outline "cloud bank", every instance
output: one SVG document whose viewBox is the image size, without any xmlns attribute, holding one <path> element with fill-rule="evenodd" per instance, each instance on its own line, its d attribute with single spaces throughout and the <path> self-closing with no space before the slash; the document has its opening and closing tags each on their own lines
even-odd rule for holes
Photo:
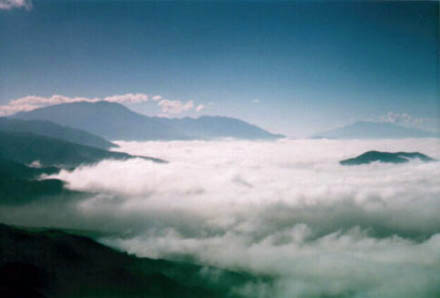
<svg viewBox="0 0 440 298">
<path fill-rule="evenodd" d="M 67 181 L 70 189 L 92 192 L 96 194 L 83 200 L 70 202 L 69 208 L 49 207 L 1 210 L 0 217 L 5 221 L 26 221 L 30 224 L 43 224 L 100 230 L 111 234 L 101 238 L 103 242 L 138 255 L 159 258 L 187 260 L 271 277 L 273 281 L 247 285 L 232 290 L 253 297 L 435 297 L 440 294 L 440 170 L 439 162 L 425 163 L 416 160 L 406 164 L 374 164 L 350 167 L 339 166 L 338 161 L 373 149 L 387 151 L 419 151 L 440 160 L 440 142 L 435 139 L 360 141 L 314 140 L 281 140 L 273 142 L 226 141 L 156 142 L 120 142 L 121 149 L 129 153 L 161 157 L 171 162 L 167 164 L 157 164 L 138 159 L 123 161 L 104 161 L 92 166 L 85 166 L 70 172 L 64 171 L 54 177 Z"/>
</svg>

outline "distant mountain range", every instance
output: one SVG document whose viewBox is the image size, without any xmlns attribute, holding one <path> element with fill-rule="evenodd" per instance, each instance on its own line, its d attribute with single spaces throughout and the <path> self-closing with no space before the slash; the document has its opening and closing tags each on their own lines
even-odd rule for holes
<svg viewBox="0 0 440 298">
<path fill-rule="evenodd" d="M 316 134 L 312 138 L 346 139 L 371 139 L 394 138 L 415 138 L 436 137 L 440 137 L 440 135 L 430 132 L 418 129 L 399 126 L 391 123 L 365 122 L 357 122 L 350 125 Z"/>
<path fill-rule="evenodd" d="M 232 289 L 242 287 L 248 284 L 261 282 L 259 278 L 245 273 L 239 273 L 206 266 L 201 266 L 169 261 L 135 257 L 112 249 L 83 236 L 76 235 L 53 229 L 19 228 L 0 224 L 0 291 L 1 297 L 10 298 L 53 298 L 62 297 L 66 298 L 89 297 L 99 298 L 116 297 L 136 298 L 140 297 L 175 298 L 191 297 L 234 298 L 246 297 L 248 296 Z"/>
<path fill-rule="evenodd" d="M 30 164 L 36 160 L 43 166 L 51 166 L 64 167 L 68 168 L 77 166 L 81 164 L 94 163 L 104 159 L 126 159 L 135 157 L 125 153 L 108 151 L 93 147 L 82 145 L 44 136 L 28 133 L 12 133 L 0 131 L 0 158 L 24 164 Z M 140 157 L 158 162 L 163 162 L 163 160 L 145 157 Z"/>
<path fill-rule="evenodd" d="M 15 133 L 30 133 L 54 138 L 78 144 L 95 147 L 102 149 L 107 149 L 118 146 L 101 137 L 82 130 L 59 125 L 45 120 L 31 120 L 27 121 L 23 120 L 7 118 L 0 118 L 0 131 Z"/>
<path fill-rule="evenodd" d="M 102 101 L 97 103 L 82 102 L 62 104 L 41 108 L 31 111 L 18 113 L 12 118 L 26 120 L 44 120 L 53 122 L 57 124 L 87 131 L 111 140 L 178 140 L 222 138 L 226 137 L 246 139 L 273 139 L 283 137 L 282 135 L 273 134 L 258 127 L 234 118 L 205 116 L 197 118 L 172 119 L 146 116 L 135 112 L 120 104 Z"/>
<path fill-rule="evenodd" d="M 434 159 L 424 154 L 417 152 L 398 152 L 394 153 L 386 152 L 372 151 L 368 151 L 354 158 L 347 159 L 340 161 L 340 165 L 355 165 L 368 164 L 372 162 L 395 163 L 404 163 L 408 162 L 413 159 L 418 159 L 422 161 L 434 161 Z"/>
</svg>

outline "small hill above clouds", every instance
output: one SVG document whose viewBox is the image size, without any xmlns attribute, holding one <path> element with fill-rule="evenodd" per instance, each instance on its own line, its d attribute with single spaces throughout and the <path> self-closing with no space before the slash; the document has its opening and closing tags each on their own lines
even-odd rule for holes
<svg viewBox="0 0 440 298">
<path fill-rule="evenodd" d="M 340 161 L 340 165 L 357 165 L 368 164 L 373 162 L 394 163 L 405 163 L 411 160 L 416 159 L 427 162 L 428 161 L 434 161 L 434 159 L 424 154 L 417 152 L 398 152 L 394 153 L 386 152 L 372 151 L 368 151 L 356 157 Z"/>
<path fill-rule="evenodd" d="M 335 129 L 316 134 L 311 137 L 316 138 L 343 139 L 378 139 L 389 138 L 393 139 L 402 138 L 417 138 L 436 137 L 440 137 L 440 135 L 430 132 L 414 128 L 410 128 L 396 125 L 391 123 L 363 122 L 356 122 L 356 123 Z"/>
<path fill-rule="evenodd" d="M 71 128 L 66 126 L 62 126 L 46 120 L 23 120 L 7 118 L 0 118 L 0 131 L 15 133 L 29 133 L 55 138 L 74 143 L 89 146 L 96 147 L 102 149 L 107 149 L 118 146 L 101 137 L 87 132 L 83 130 Z"/>
<path fill-rule="evenodd" d="M 63 104 L 46 107 L 27 112 L 22 112 L 12 116 L 17 119 L 30 120 L 47 120 L 62 125 L 85 130 L 112 140 L 174 140 L 219 138 L 226 137 L 249 139 L 271 139 L 283 137 L 280 135 L 272 134 L 260 128 L 237 119 L 225 117 L 208 117 L 175 119 L 152 117 L 139 114 L 120 104 L 102 101 L 97 103 L 83 102 Z"/>
</svg>

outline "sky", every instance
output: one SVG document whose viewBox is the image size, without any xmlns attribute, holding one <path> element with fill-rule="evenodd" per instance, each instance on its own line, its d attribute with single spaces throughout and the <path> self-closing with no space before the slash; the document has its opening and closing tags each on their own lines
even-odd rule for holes
<svg viewBox="0 0 440 298">
<path fill-rule="evenodd" d="M 32 0 L 0 0 L 0 115 L 56 103 L 83 100 L 109 100 L 125 104 L 133 110 L 144 114 L 172 117 L 215 115 L 236 117 L 274 132 L 294 136 L 304 136 L 362 120 L 395 122 L 431 130 L 439 129 L 440 109 L 439 44 L 439 1 L 388 2 L 380 1 L 178 1 Z"/>
</svg>

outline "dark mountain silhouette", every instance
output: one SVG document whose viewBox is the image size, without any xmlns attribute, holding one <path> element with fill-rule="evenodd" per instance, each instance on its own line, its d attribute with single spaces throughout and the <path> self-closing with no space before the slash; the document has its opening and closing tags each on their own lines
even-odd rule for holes
<svg viewBox="0 0 440 298">
<path fill-rule="evenodd" d="M 345 165 L 357 165 L 366 164 L 377 161 L 387 163 L 404 163 L 409 161 L 412 159 L 418 159 L 424 161 L 431 161 L 435 160 L 428 156 L 418 152 L 398 152 L 394 153 L 374 151 L 368 151 L 356 157 L 340 161 L 340 164 Z"/>
<path fill-rule="evenodd" d="M 27 120 L 47 120 L 62 125 L 85 130 L 112 140 L 153 140 L 198 139 L 228 137 L 256 139 L 278 138 L 282 136 L 272 134 L 257 127 L 236 119 L 224 117 L 203 117 L 195 119 L 188 118 L 180 119 L 173 119 L 150 117 L 133 112 L 121 104 L 102 101 L 97 103 L 81 102 L 55 105 L 17 114 L 12 117 Z"/>
<path fill-rule="evenodd" d="M 88 238 L 52 229 L 31 229 L 17 228 L 0 224 L 0 296 L 11 298 L 15 297 L 38 298 L 62 297 L 66 298 L 75 297 L 153 297 L 157 298 L 188 297 L 242 297 L 238 294 L 234 294 L 230 289 L 244 285 L 248 282 L 258 282 L 258 279 L 243 273 L 236 273 L 219 269 L 168 261 L 139 258 L 106 247 Z M 207 274 L 210 270 L 217 273 L 213 275 Z"/>
<path fill-rule="evenodd" d="M 413 138 L 436 137 L 440 137 L 440 135 L 430 132 L 418 129 L 404 127 L 389 123 L 365 122 L 357 122 L 350 125 L 320 133 L 313 136 L 313 138 L 348 139 L 360 139 L 403 138 Z"/>
<path fill-rule="evenodd" d="M 112 147 L 116 147 L 118 146 L 101 137 L 82 130 L 59 125 L 46 120 L 32 120 L 28 121 L 16 119 L 6 118 L 0 118 L 0 131 L 10 132 L 29 133 L 55 138 L 78 144 L 96 147 L 102 149 L 108 149 Z"/>
<path fill-rule="evenodd" d="M 134 157 L 125 153 L 107 151 L 98 148 L 71 143 L 57 139 L 28 133 L 8 133 L 0 131 L 0 158 L 24 164 L 29 164 L 35 161 L 39 161 L 44 166 L 57 166 L 70 168 L 81 164 L 94 163 L 104 159 L 126 159 Z M 163 162 L 163 160 L 153 158 L 143 157 L 143 158 L 158 162 Z"/>
</svg>

